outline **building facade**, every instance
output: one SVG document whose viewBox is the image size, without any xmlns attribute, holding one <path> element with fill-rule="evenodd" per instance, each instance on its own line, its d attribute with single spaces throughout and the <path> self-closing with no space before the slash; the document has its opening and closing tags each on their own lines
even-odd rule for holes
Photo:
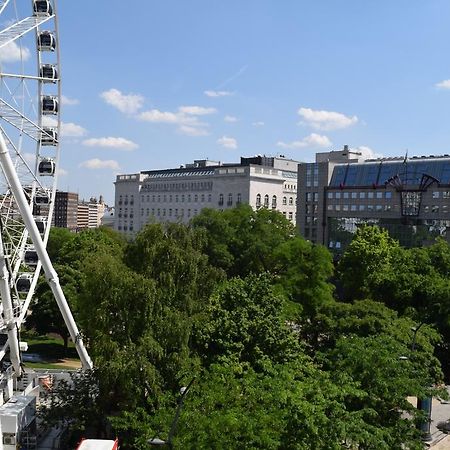
<svg viewBox="0 0 450 450">
<path fill-rule="evenodd" d="M 77 227 L 78 211 L 78 194 L 69 192 L 57 191 L 55 197 L 55 204 L 53 218 L 53 223 L 55 227 L 67 228 L 72 231 L 76 231 Z"/>
<path fill-rule="evenodd" d="M 271 157 L 257 156 L 250 158 L 241 158 L 240 163 L 228 164 L 206 160 L 198 160 L 177 169 L 156 170 L 127 175 L 118 175 L 115 184 L 115 229 L 125 234 L 134 234 L 149 222 L 176 222 L 187 223 L 204 208 L 223 210 L 244 203 L 251 205 L 254 209 L 264 207 L 282 212 L 291 222 L 295 223 L 295 215 L 297 191 L 297 162 L 283 157 Z"/>
<path fill-rule="evenodd" d="M 363 224 L 375 224 L 387 229 L 392 237 L 399 240 L 401 244 L 408 247 L 426 245 L 433 242 L 439 235 L 450 242 L 450 155 L 435 156 L 387 158 L 372 160 L 363 160 L 360 154 L 352 153 L 346 145 L 342 151 L 316 154 L 316 163 L 300 163 L 298 171 L 298 196 L 297 225 L 300 232 L 306 239 L 325 245 L 331 250 L 341 252 L 351 240 L 357 228 Z"/>
</svg>

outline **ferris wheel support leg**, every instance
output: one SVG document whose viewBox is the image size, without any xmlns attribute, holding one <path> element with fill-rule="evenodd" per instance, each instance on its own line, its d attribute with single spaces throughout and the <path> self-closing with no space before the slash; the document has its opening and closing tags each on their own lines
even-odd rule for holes
<svg viewBox="0 0 450 450">
<path fill-rule="evenodd" d="M 27 201 L 22 187 L 16 172 L 3 136 L 0 132 L 0 164 L 17 203 L 22 218 L 33 242 L 36 251 L 41 262 L 47 280 L 60 310 L 72 340 L 74 343 L 84 369 L 92 369 L 93 365 L 85 347 L 83 341 L 73 317 L 64 294 L 60 285 L 58 275 L 54 269 L 32 215 L 32 211 Z"/>
<path fill-rule="evenodd" d="M 22 372 L 21 365 L 20 353 L 16 323 L 14 318 L 9 282 L 9 273 L 6 264 L 2 240 L 0 234 L 0 292 L 3 309 L 3 315 L 7 330 L 11 362 L 16 376 L 20 377 Z"/>
</svg>

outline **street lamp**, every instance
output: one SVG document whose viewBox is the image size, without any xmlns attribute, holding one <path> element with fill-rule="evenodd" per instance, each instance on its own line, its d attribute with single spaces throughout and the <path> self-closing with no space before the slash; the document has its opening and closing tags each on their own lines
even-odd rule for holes
<svg viewBox="0 0 450 450">
<path fill-rule="evenodd" d="M 146 442 L 151 446 L 159 447 L 163 446 L 167 446 L 169 449 L 173 449 L 173 436 L 174 438 L 176 428 L 182 408 L 183 407 L 185 398 L 196 378 L 193 378 L 187 386 L 181 388 L 180 391 L 181 396 L 180 397 L 175 415 L 173 420 L 169 431 L 167 440 L 163 440 L 159 438 L 155 437 Z"/>
</svg>

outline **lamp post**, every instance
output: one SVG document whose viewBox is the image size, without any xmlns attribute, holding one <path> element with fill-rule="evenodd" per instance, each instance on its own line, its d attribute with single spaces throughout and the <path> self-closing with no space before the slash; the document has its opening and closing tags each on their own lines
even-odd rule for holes
<svg viewBox="0 0 450 450">
<path fill-rule="evenodd" d="M 187 386 L 180 389 L 181 396 L 179 400 L 175 415 L 173 420 L 169 431 L 167 440 L 163 440 L 159 438 L 155 437 L 147 441 L 150 446 L 159 447 L 165 446 L 169 448 L 169 449 L 173 449 L 173 438 L 175 434 L 176 428 L 182 408 L 184 404 L 185 398 L 196 378 L 193 378 Z"/>
</svg>

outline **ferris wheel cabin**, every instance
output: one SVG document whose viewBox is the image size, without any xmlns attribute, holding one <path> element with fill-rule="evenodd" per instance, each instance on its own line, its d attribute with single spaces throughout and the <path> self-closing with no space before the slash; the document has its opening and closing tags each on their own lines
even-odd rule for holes
<svg viewBox="0 0 450 450">
<path fill-rule="evenodd" d="M 44 96 L 43 95 L 41 104 L 42 114 L 45 115 L 56 115 L 58 112 L 59 108 L 58 99 L 54 96 Z"/>
<path fill-rule="evenodd" d="M 46 83 L 55 83 L 58 79 L 58 73 L 54 65 L 50 64 L 43 64 L 40 69 L 40 78 L 41 76 L 43 82 Z"/>
<path fill-rule="evenodd" d="M 24 262 L 27 266 L 34 267 L 36 266 L 39 260 L 38 255 L 34 247 L 29 247 L 31 248 L 26 249 L 24 255 Z"/>
<path fill-rule="evenodd" d="M 55 174 L 56 166 L 55 161 L 50 158 L 46 158 L 41 160 L 38 167 L 39 175 L 42 176 L 52 176 Z"/>
<path fill-rule="evenodd" d="M 34 0 L 33 3 L 33 11 L 35 16 L 50 16 L 54 13 L 53 12 L 51 4 L 49 0 Z"/>
<path fill-rule="evenodd" d="M 40 142 L 42 146 L 56 146 L 58 142 L 58 137 L 56 129 L 44 127 L 42 133 L 41 131 L 41 135 Z"/>
<path fill-rule="evenodd" d="M 35 222 L 38 230 L 41 234 L 45 232 L 46 224 L 47 224 L 47 220 L 45 217 L 39 216 L 37 217 L 35 217 Z"/>
<path fill-rule="evenodd" d="M 31 287 L 31 285 L 33 278 L 33 274 L 31 273 L 22 273 L 18 276 L 16 284 L 17 292 L 20 293 L 28 293 Z"/>
<path fill-rule="evenodd" d="M 37 39 L 38 45 L 38 50 L 41 51 L 55 51 L 56 47 L 56 39 L 54 35 L 49 31 L 43 31 L 41 32 L 40 32 Z"/>
<path fill-rule="evenodd" d="M 35 195 L 34 200 L 35 205 L 48 205 L 50 202 L 50 193 L 40 192 Z"/>
</svg>

